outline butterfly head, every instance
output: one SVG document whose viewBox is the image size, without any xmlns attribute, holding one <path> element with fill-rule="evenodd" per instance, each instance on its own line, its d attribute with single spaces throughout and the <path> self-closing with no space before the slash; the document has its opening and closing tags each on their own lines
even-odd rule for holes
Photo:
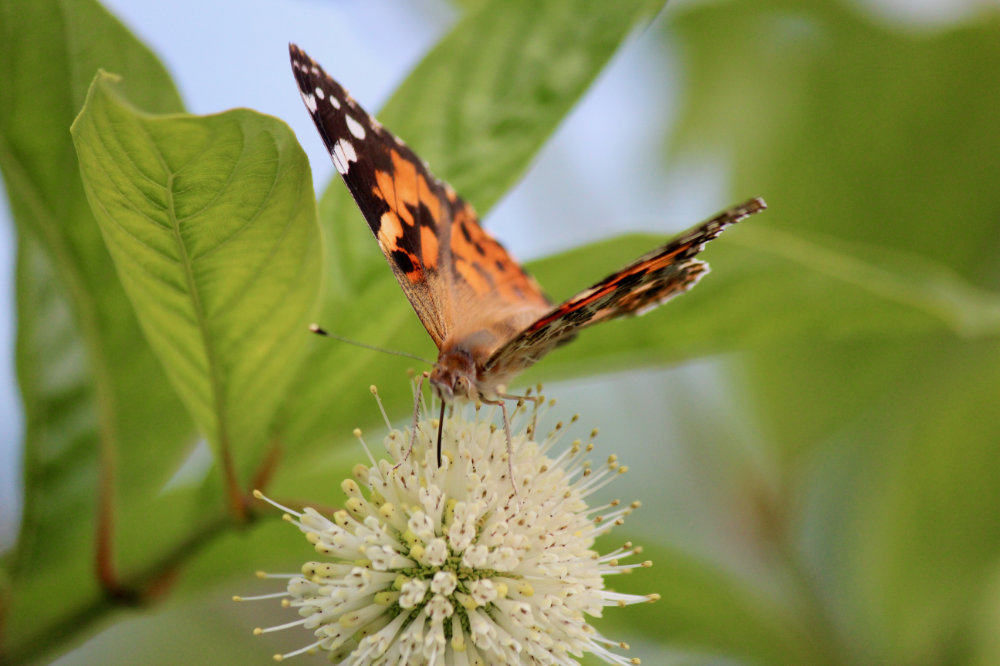
<svg viewBox="0 0 1000 666">
<path fill-rule="evenodd" d="M 474 401 L 479 398 L 479 393 L 476 380 L 477 374 L 475 363 L 471 355 L 466 350 L 452 350 L 441 353 L 430 374 L 429 379 L 439 398 L 446 403 L 450 403 L 456 400 L 465 401 Z"/>
</svg>

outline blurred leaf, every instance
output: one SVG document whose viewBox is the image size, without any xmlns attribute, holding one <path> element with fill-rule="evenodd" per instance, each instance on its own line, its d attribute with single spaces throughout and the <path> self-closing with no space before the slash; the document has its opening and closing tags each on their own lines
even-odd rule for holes
<svg viewBox="0 0 1000 666">
<path fill-rule="evenodd" d="M 119 559 L 121 544 L 137 540 L 124 526 L 132 512 L 144 513 L 155 503 L 170 505 L 158 493 L 195 438 L 194 430 L 137 325 L 84 196 L 69 129 L 98 66 L 113 68 L 129 77 L 128 95 L 147 108 L 165 112 L 180 110 L 180 100 L 163 67 L 122 25 L 91 0 L 22 2 L 0 1 L 0 75 L 5 93 L 0 97 L 0 163 L 18 231 L 18 378 L 26 412 L 24 506 L 21 532 L 16 552 L 5 562 L 11 587 L 3 592 L 4 640 L 9 658 L 58 645 L 64 633 L 86 628 L 89 612 L 109 603 L 95 580 L 96 510 L 101 509 L 107 529 L 99 543 L 110 550 L 104 562 L 114 576 L 117 566 L 128 576 L 136 572 L 133 563 Z M 147 522 L 140 533 L 147 549 L 161 549 L 179 536 L 168 524 L 150 534 Z"/>
<path fill-rule="evenodd" d="M 873 24 L 841 4 L 780 0 L 750 5 L 730 2 L 687 9 L 674 25 L 682 44 L 690 88 L 673 145 L 680 152 L 724 148 L 734 156 L 733 187 L 765 195 L 771 208 L 758 233 L 732 234 L 757 270 L 719 279 L 720 283 L 742 278 L 742 288 L 731 285 L 760 319 L 777 324 L 771 336 L 760 335 L 741 373 L 743 392 L 755 407 L 773 457 L 782 463 L 787 525 L 842 651 L 858 663 L 968 663 L 977 649 L 977 614 L 988 602 L 982 581 L 994 575 L 1000 560 L 1000 488 L 995 480 L 1000 423 L 993 401 L 1000 392 L 997 319 L 1000 279 L 1000 128 L 995 121 L 1000 89 L 981 85 L 1000 65 L 1000 27 L 994 14 L 958 27 L 915 33 Z M 703 638 L 706 648 L 729 641 L 726 630 Z"/>
<path fill-rule="evenodd" d="M 17 547 L 7 565 L 11 588 L 5 591 L 5 619 L 9 638 L 8 651 L 43 649 L 37 629 L 66 618 L 102 595 L 93 572 L 93 540 L 97 524 L 94 510 L 100 472 L 97 408 L 90 365 L 67 297 L 60 291 L 54 268 L 35 237 L 23 232 L 18 247 L 17 281 L 18 313 L 18 375 L 26 417 L 24 473 L 25 497 L 21 531 Z M 62 600 L 58 605 L 50 602 L 55 596 Z"/>
<path fill-rule="evenodd" d="M 115 85 L 116 77 L 102 73 L 96 77 L 87 102 L 72 129 L 87 193 L 119 273 L 151 345 L 163 361 L 171 381 L 226 467 L 235 461 L 243 476 L 257 464 L 271 418 L 302 357 L 303 346 L 292 342 L 307 327 L 319 288 L 321 251 L 309 170 L 305 157 L 285 124 L 244 109 L 208 117 L 144 115 L 128 104 Z"/>
<path fill-rule="evenodd" d="M 633 594 L 659 593 L 661 599 L 649 605 L 642 604 L 620 609 L 606 615 L 599 625 L 603 633 L 617 639 L 622 632 L 658 639 L 674 648 L 701 648 L 710 644 L 715 655 L 764 664 L 830 664 L 828 648 L 817 635 L 812 635 L 807 613 L 794 605 L 794 599 L 774 599 L 744 581 L 696 557 L 664 547 L 643 542 L 642 557 L 653 561 L 653 568 L 640 570 L 636 575 L 608 579 L 609 586 L 616 590 Z"/>
<path fill-rule="evenodd" d="M 873 493 L 873 502 L 862 510 L 854 573 L 858 594 L 874 618 L 885 618 L 890 661 L 933 663 L 968 659 L 970 632 L 982 604 L 985 580 L 1000 564 L 1000 523 L 995 519 L 1000 508 L 1000 484 L 995 473 L 1000 467 L 1000 412 L 995 409 L 1000 381 L 1000 359 L 996 344 L 925 345 L 921 372 L 913 372 L 909 361 L 898 370 L 907 373 L 909 385 L 902 389 L 887 424 L 894 430 L 882 439 L 894 448 Z"/>
<path fill-rule="evenodd" d="M 491 1 L 464 16 L 409 76 L 378 116 L 386 126 L 408 142 L 443 177 L 484 213 L 517 180 L 538 150 L 635 26 L 650 19 L 663 1 L 639 0 L 610 4 L 574 0 L 557 3 Z M 431 344 L 398 287 L 347 190 L 338 178 L 325 192 L 319 211 L 327 228 L 328 292 L 320 324 L 332 331 L 371 344 L 432 356 Z M 316 347 L 293 391 L 295 402 L 288 405 L 288 424 L 283 436 L 295 445 L 326 446 L 331 437 L 342 438 L 350 426 L 378 418 L 364 385 L 379 380 L 383 398 L 390 407 L 410 402 L 410 391 L 401 376 L 407 362 L 333 343 Z"/>
<path fill-rule="evenodd" d="M 247 627 L 268 623 L 268 614 L 263 601 L 255 609 L 252 604 L 244 604 L 238 609 L 246 612 L 242 615 L 234 615 L 232 592 L 211 587 L 194 601 L 178 602 L 172 601 L 152 611 L 124 618 L 97 637 L 58 661 L 59 666 L 84 666 L 96 664 L 142 663 L 148 666 L 169 666 L 179 664 L 263 664 L 269 661 L 268 655 L 283 651 L 290 651 L 295 645 L 282 649 L 281 638 L 287 642 L 291 637 L 286 635 L 253 637 Z"/>
<path fill-rule="evenodd" d="M 882 248 L 949 268 L 974 284 L 995 287 L 1000 240 L 993 232 L 998 222 L 997 193 L 993 185 L 1000 166 L 993 157 L 1000 148 L 993 112 L 1000 104 L 1000 90 L 982 86 L 980 76 L 1000 60 L 996 19 L 933 34 L 909 34 L 866 22 L 841 2 L 813 3 L 800 0 L 776 0 L 751 5 L 728 2 L 682 13 L 674 25 L 683 45 L 690 85 L 674 144 L 676 151 L 723 147 L 734 160 L 734 189 L 761 193 L 772 207 L 766 221 L 791 233 L 815 233 L 876 249 Z M 711 38 L 725 30 L 724 44 Z"/>
<path fill-rule="evenodd" d="M 982 606 L 976 609 L 973 629 L 976 633 L 978 639 L 974 655 L 968 663 L 978 666 L 986 666 L 1000 662 L 1000 637 L 995 629 L 1000 623 L 1000 568 L 997 568 L 985 583 Z"/>
</svg>

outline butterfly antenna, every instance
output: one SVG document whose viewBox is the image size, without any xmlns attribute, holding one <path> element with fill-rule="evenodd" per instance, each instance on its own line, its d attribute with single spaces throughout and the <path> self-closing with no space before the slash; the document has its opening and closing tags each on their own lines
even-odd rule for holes
<svg viewBox="0 0 1000 666">
<path fill-rule="evenodd" d="M 430 365 L 434 364 L 427 359 L 410 353 L 393 350 L 371 345 L 357 341 L 331 333 L 314 323 L 309 325 L 309 330 L 315 334 L 333 339 L 370 350 L 408 358 Z"/>
<path fill-rule="evenodd" d="M 438 430 L 437 435 L 437 465 L 439 469 L 442 465 L 442 446 L 443 424 L 445 416 L 445 410 L 446 404 L 444 400 L 442 400 L 441 405 Z"/>
</svg>

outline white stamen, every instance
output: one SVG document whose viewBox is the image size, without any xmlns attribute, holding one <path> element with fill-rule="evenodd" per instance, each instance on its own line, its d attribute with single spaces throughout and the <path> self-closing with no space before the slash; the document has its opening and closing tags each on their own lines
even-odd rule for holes
<svg viewBox="0 0 1000 666">
<path fill-rule="evenodd" d="M 287 578 L 283 592 L 245 599 L 281 598 L 282 606 L 294 609 L 301 619 L 254 633 L 303 626 L 319 641 L 279 656 L 283 659 L 310 651 L 327 651 L 332 660 L 345 664 L 386 663 L 421 663 L 437 666 L 453 663 L 572 663 L 567 656 L 588 652 L 607 663 L 624 665 L 638 663 L 619 654 L 627 645 L 604 638 L 587 620 L 607 608 L 654 601 L 658 596 L 617 593 L 604 588 L 604 577 L 647 567 L 649 562 L 625 563 L 642 550 L 627 543 L 601 556 L 594 549 L 595 538 L 620 523 L 638 504 L 611 503 L 589 510 L 584 497 L 625 470 L 614 455 L 598 468 L 585 459 L 594 445 L 577 441 L 553 459 L 545 453 L 565 430 L 559 423 L 544 441 L 535 441 L 518 422 L 508 435 L 478 412 L 471 421 L 457 408 L 444 420 L 442 435 L 444 462 L 437 467 L 437 427 L 425 410 L 411 442 L 408 433 L 394 430 L 384 439 L 389 458 L 354 466 L 353 477 L 340 484 L 347 500 L 330 516 L 306 507 L 293 522 L 325 561 L 305 563 L 300 574 Z M 341 139 L 333 151 L 345 166 L 356 156 L 350 143 Z M 509 491 L 511 475 L 531 490 L 517 496 Z M 535 403 L 535 414 L 527 420 L 533 430 L 540 405 Z"/>
</svg>

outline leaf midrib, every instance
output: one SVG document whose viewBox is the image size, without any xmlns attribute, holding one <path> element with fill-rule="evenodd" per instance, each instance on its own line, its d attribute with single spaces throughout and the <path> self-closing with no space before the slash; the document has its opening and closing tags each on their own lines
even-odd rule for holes
<svg viewBox="0 0 1000 666">
<path fill-rule="evenodd" d="M 180 222 L 176 210 L 174 191 L 175 174 L 160 151 L 156 151 L 157 158 L 161 163 L 166 173 L 165 194 L 167 205 L 167 214 L 172 236 L 179 253 L 179 260 L 204 350 L 213 402 L 216 408 L 212 411 L 216 420 L 216 436 L 224 482 L 233 498 L 233 491 L 238 491 L 230 448 L 227 413 L 218 360 L 212 335 L 207 324 L 204 307 L 192 269 L 191 259 L 180 231 Z"/>
</svg>

